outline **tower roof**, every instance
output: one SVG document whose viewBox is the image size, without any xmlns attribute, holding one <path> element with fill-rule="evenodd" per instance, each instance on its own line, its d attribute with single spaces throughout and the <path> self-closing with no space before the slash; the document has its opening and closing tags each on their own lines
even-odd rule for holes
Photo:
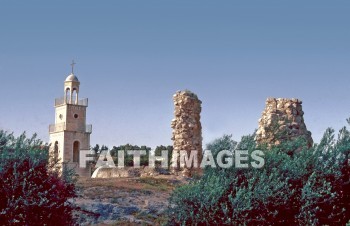
<svg viewBox="0 0 350 226">
<path fill-rule="evenodd" d="M 76 76 L 72 73 L 66 78 L 65 82 L 74 81 L 75 82 L 79 82 L 78 78 L 76 77 L 78 76 Z"/>
</svg>

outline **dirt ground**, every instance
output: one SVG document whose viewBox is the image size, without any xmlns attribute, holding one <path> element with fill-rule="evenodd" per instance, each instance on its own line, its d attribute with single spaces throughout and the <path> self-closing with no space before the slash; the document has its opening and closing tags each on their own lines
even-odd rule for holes
<svg viewBox="0 0 350 226">
<path fill-rule="evenodd" d="M 82 210 L 78 213 L 80 225 L 161 225 L 167 221 L 165 212 L 168 205 L 168 198 L 175 187 L 187 183 L 184 178 L 171 175 L 162 175 L 152 178 L 128 178 L 88 179 L 80 178 L 77 184 L 78 196 L 74 201 Z"/>
</svg>

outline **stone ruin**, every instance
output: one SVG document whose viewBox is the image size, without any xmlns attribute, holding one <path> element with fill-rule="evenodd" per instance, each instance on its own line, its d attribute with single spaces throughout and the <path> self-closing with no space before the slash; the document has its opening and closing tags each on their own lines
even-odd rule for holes
<svg viewBox="0 0 350 226">
<path fill-rule="evenodd" d="M 311 132 L 307 130 L 303 117 L 304 113 L 302 109 L 302 101 L 296 99 L 274 98 L 268 98 L 266 101 L 266 106 L 259 121 L 259 126 L 255 137 L 257 144 L 266 144 L 270 147 L 275 144 L 276 145 L 284 141 L 293 140 L 300 138 L 304 138 L 307 142 L 308 148 L 314 144 L 311 136 Z M 174 113 L 175 117 L 172 121 L 171 126 L 173 130 L 172 138 L 173 142 L 173 158 L 177 155 L 177 166 L 180 166 L 180 151 L 186 151 L 189 157 L 192 151 L 197 151 L 198 164 L 202 159 L 202 128 L 200 120 L 201 106 L 202 102 L 198 99 L 197 95 L 187 90 L 184 91 L 178 91 L 174 94 L 173 99 L 175 108 Z M 158 175 L 158 173 L 146 168 L 136 169 L 103 169 L 94 176 L 97 178 L 124 177 L 145 177 Z M 201 173 L 200 169 L 194 169 L 193 166 L 188 168 L 175 167 L 171 169 L 173 174 L 190 177 L 197 173 Z"/>
<path fill-rule="evenodd" d="M 313 140 L 311 136 L 311 132 L 307 130 L 303 117 L 304 113 L 302 109 L 302 101 L 297 99 L 273 98 L 268 98 L 266 101 L 266 106 L 259 121 L 259 127 L 256 133 L 256 140 L 258 144 L 267 144 L 270 146 L 274 144 L 279 144 L 283 141 L 290 140 L 294 140 L 301 137 L 305 139 L 309 148 L 313 145 Z"/>
<path fill-rule="evenodd" d="M 188 155 L 195 149 L 198 153 L 198 162 L 200 163 L 202 156 L 202 129 L 200 120 L 201 106 L 202 102 L 198 99 L 197 95 L 190 91 L 187 90 L 183 91 L 179 91 L 174 94 L 173 98 L 175 109 L 174 113 L 176 118 L 172 120 L 171 126 L 173 130 L 172 140 L 174 149 L 173 154 L 178 156 L 177 161 L 179 167 L 179 151 L 186 151 Z M 186 167 L 181 169 L 176 167 L 172 169 L 174 174 L 179 174 L 183 176 L 192 176 L 194 172 L 199 171 L 192 168 L 194 167 L 186 168 Z"/>
</svg>

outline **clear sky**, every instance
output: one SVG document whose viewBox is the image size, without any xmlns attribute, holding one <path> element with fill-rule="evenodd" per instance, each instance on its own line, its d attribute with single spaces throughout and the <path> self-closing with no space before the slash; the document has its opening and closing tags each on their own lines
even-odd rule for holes
<svg viewBox="0 0 350 226">
<path fill-rule="evenodd" d="M 94 125 L 90 144 L 118 145 L 128 143 L 151 146 L 171 144 L 171 132 L 170 124 L 173 117 L 172 95 L 178 90 L 189 89 L 197 94 L 202 101 L 202 120 L 204 144 L 224 134 L 232 134 L 237 141 L 242 135 L 252 133 L 257 126 L 267 97 L 302 98 L 306 124 L 317 143 L 327 127 L 332 126 L 338 131 L 350 114 L 350 1 L 298 0 L 289 1 L 277 0 L 256 1 L 172 0 L 76 1 L 34 1 L 0 1 L 0 93 L 1 97 L 0 112 L 0 128 L 18 133 L 25 130 L 29 133 L 37 132 L 44 141 L 48 141 L 48 125 L 54 122 L 54 98 L 63 96 L 63 82 L 70 72 L 70 63 L 73 58 L 77 62 L 75 72 L 81 82 L 80 97 L 89 97 L 88 122 Z"/>
</svg>

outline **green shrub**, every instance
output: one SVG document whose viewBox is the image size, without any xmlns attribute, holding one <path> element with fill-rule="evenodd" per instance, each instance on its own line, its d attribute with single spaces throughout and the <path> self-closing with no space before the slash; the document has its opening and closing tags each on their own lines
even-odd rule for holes
<svg viewBox="0 0 350 226">
<path fill-rule="evenodd" d="M 265 166 L 261 169 L 238 169 L 233 167 L 229 169 L 207 168 L 204 173 L 203 177 L 175 190 L 170 199 L 169 216 L 169 225 L 274 225 L 345 225 L 350 220 L 350 169 L 348 164 L 350 145 L 350 132 L 344 127 L 339 133 L 336 140 L 332 129 L 327 129 L 319 145 L 315 145 L 308 150 L 305 140 L 289 141 L 268 149 L 262 147 L 265 154 Z M 230 136 L 225 136 L 208 145 L 207 149 L 216 153 L 221 150 L 231 150 L 235 143 Z M 237 148 L 246 148 L 251 152 L 255 147 L 253 135 L 243 137 Z M 289 150 L 299 150 L 293 152 Z"/>
<path fill-rule="evenodd" d="M 74 206 L 67 199 L 75 197 L 75 187 L 69 172 L 64 173 L 65 177 L 60 177 L 57 171 L 55 164 L 49 164 L 48 159 L 48 147 L 38 140 L 35 135 L 31 138 L 27 138 L 24 134 L 17 138 L 0 130 L 0 221 L 2 225 L 70 225 L 74 224 L 73 214 Z"/>
<path fill-rule="evenodd" d="M 124 152 L 124 162 L 125 166 L 130 167 L 134 165 L 134 156 L 128 154 L 128 151 L 138 150 L 142 150 L 146 151 L 146 155 L 141 155 L 140 160 L 140 165 L 143 166 L 147 166 L 149 163 L 149 155 L 151 148 L 144 145 L 142 146 L 133 145 L 129 144 L 125 144 L 127 145 L 123 145 L 116 147 L 117 146 L 113 146 L 113 147 L 110 151 L 111 156 L 114 157 L 114 161 L 117 166 L 118 162 L 118 153 L 119 151 Z"/>
</svg>

